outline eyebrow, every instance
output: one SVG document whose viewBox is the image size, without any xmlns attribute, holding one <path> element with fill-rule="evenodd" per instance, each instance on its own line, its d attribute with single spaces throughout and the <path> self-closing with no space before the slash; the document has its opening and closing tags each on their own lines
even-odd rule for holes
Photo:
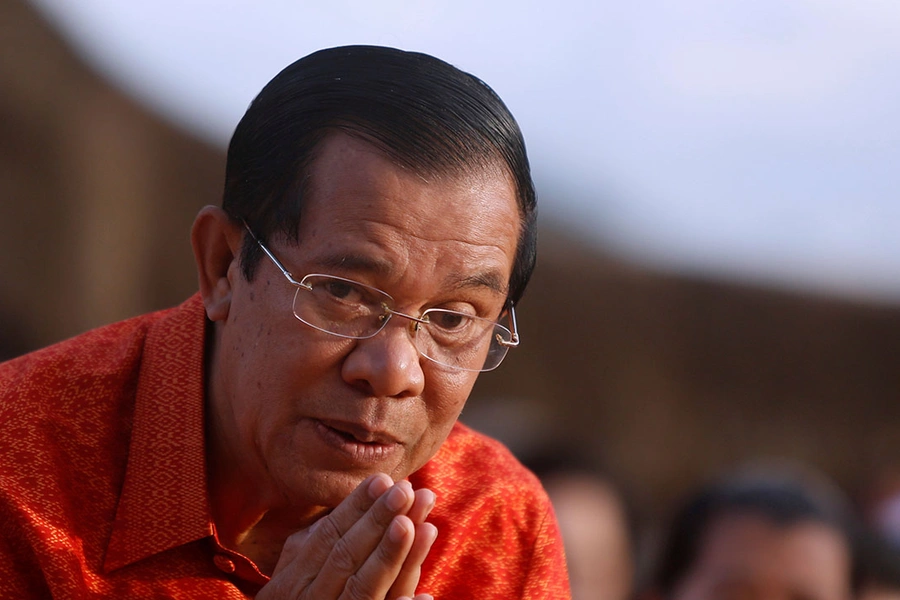
<svg viewBox="0 0 900 600">
<path fill-rule="evenodd" d="M 450 285 L 457 289 L 478 288 L 487 288 L 499 294 L 506 294 L 508 290 L 508 286 L 496 271 L 491 270 L 469 276 L 463 277 L 456 275 L 452 275 L 445 280 Z"/>
<path fill-rule="evenodd" d="M 367 255 L 349 254 L 329 255 L 315 261 L 324 269 L 344 269 L 378 275 L 388 275 L 396 269 L 390 261 L 380 260 Z M 464 276 L 457 273 L 450 274 L 444 281 L 444 285 L 451 289 L 463 289 L 486 288 L 504 296 L 508 291 L 508 286 L 502 275 L 495 270 L 488 270 L 477 274 Z"/>
<path fill-rule="evenodd" d="M 353 254 L 341 254 L 339 255 L 330 255 L 317 259 L 316 262 L 326 269 L 346 269 L 380 275 L 387 275 L 394 269 L 390 262 L 376 259 L 370 256 Z"/>
</svg>

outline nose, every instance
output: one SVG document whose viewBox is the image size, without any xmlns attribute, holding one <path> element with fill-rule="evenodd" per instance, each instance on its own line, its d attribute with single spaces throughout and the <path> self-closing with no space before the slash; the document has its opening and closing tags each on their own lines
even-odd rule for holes
<svg viewBox="0 0 900 600">
<path fill-rule="evenodd" d="M 346 382 L 363 390 L 365 393 L 379 397 L 393 397 L 400 398 L 420 395 L 424 388 L 424 374 L 421 363 L 421 358 L 411 335 L 411 321 L 399 318 L 390 320 L 383 330 L 371 338 L 359 340 L 345 359 L 342 366 L 342 376 Z"/>
</svg>

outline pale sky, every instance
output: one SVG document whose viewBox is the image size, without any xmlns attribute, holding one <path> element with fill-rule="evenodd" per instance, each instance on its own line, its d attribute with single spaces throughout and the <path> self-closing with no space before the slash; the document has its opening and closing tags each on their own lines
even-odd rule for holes
<svg viewBox="0 0 900 600">
<path fill-rule="evenodd" d="M 431 53 L 481 77 L 501 95 L 519 120 L 528 144 L 543 213 L 630 257 L 661 266 L 742 277 L 789 286 L 900 303 L 900 0 L 796 0 L 558 1 L 554 2 L 462 0 L 426 2 L 337 0 L 313 4 L 296 0 L 206 1 L 39 0 L 35 3 L 60 24 L 92 63 L 152 108 L 223 148 L 251 99 L 272 76 L 293 60 L 322 47 L 359 43 L 382 44 Z"/>
</svg>

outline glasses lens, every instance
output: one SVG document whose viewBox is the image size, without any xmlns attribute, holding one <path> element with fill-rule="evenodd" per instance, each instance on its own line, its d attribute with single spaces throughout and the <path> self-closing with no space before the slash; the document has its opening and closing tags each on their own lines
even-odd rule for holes
<svg viewBox="0 0 900 600">
<path fill-rule="evenodd" d="M 301 321 L 319 330 L 343 337 L 362 339 L 375 335 L 383 326 L 387 312 L 385 308 L 391 303 L 391 297 L 384 292 L 357 282 L 334 276 L 313 274 L 305 276 L 294 294 L 293 310 L 295 317 Z"/>
<path fill-rule="evenodd" d="M 506 355 L 513 337 L 510 330 L 496 322 L 460 312 L 441 309 L 428 309 L 421 317 L 422 321 L 390 310 L 393 300 L 387 293 L 361 283 L 339 277 L 312 273 L 302 279 L 294 294 L 293 313 L 297 319 L 318 330 L 340 337 L 362 339 L 373 337 L 383 328 L 393 313 L 416 320 L 415 344 L 420 353 L 433 362 L 455 369 L 469 371 L 489 371 L 498 367 Z"/>
<path fill-rule="evenodd" d="M 511 332 L 501 325 L 489 320 L 458 312 L 440 309 L 430 309 L 422 315 L 429 321 L 419 327 L 416 336 L 417 349 L 427 358 L 437 363 L 456 369 L 471 371 L 487 371 L 496 368 L 507 354 L 508 348 L 500 340 L 511 340 Z"/>
</svg>

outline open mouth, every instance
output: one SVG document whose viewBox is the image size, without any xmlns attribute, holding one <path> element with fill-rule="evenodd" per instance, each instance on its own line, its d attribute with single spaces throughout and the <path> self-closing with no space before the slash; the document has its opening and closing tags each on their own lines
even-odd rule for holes
<svg viewBox="0 0 900 600">
<path fill-rule="evenodd" d="M 345 424 L 332 423 L 316 420 L 316 429 L 319 434 L 328 445 L 348 455 L 351 459 L 361 462 L 372 462 L 382 460 L 394 451 L 400 447 L 399 443 L 385 435 L 371 432 Z"/>
</svg>

